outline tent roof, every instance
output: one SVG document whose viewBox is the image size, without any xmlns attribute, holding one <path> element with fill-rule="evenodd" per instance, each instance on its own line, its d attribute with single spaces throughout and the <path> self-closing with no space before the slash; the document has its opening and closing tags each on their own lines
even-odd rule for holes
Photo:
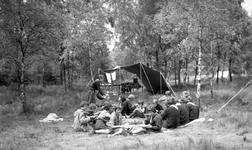
<svg viewBox="0 0 252 150">
<path fill-rule="evenodd" d="M 168 87 L 168 85 L 166 81 L 161 73 L 157 71 L 152 69 L 141 63 L 136 63 L 138 64 L 130 65 L 131 66 L 118 67 L 111 69 L 107 69 L 103 71 L 106 72 L 111 72 L 115 71 L 120 68 L 137 75 L 138 77 L 142 82 L 146 88 L 148 92 L 155 94 L 156 93 L 161 92 L 161 93 L 168 90 L 172 90 Z"/>
</svg>

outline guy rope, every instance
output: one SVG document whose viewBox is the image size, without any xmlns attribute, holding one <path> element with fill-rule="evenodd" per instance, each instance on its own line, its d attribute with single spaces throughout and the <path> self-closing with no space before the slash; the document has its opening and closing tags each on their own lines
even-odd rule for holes
<svg viewBox="0 0 252 150">
<path fill-rule="evenodd" d="M 219 112 L 230 102 L 242 91 L 252 82 L 252 78 L 242 89 L 239 90 L 241 91 L 239 91 L 227 102 L 218 110 L 215 112 L 218 113 Z"/>
</svg>

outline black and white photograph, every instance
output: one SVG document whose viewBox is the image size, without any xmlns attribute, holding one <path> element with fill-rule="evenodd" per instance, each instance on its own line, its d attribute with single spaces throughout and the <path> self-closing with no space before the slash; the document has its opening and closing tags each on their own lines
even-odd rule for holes
<svg viewBox="0 0 252 150">
<path fill-rule="evenodd" d="M 0 0 L 0 150 L 252 150 L 252 0 Z"/>
</svg>

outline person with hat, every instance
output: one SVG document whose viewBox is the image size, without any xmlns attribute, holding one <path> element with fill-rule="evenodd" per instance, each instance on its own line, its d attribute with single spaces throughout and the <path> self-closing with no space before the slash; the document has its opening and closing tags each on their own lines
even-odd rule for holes
<svg viewBox="0 0 252 150">
<path fill-rule="evenodd" d="M 144 105 L 144 101 L 143 100 L 139 100 L 137 105 L 135 109 L 133 111 L 128 117 L 131 118 L 139 117 L 140 118 L 145 118 L 145 115 L 144 115 L 146 111 L 146 107 Z"/>
<path fill-rule="evenodd" d="M 88 103 L 86 101 L 82 101 L 80 104 L 80 108 L 75 111 L 74 114 L 74 130 L 77 131 L 82 131 L 86 132 L 91 130 L 92 129 L 90 124 L 94 117 L 95 118 L 94 116 L 89 116 L 88 111 L 87 113 Z"/>
<path fill-rule="evenodd" d="M 180 116 L 180 112 L 178 108 L 175 104 L 176 102 L 175 103 L 175 98 L 173 97 L 168 98 L 165 102 L 166 107 L 167 107 L 161 115 L 162 119 L 164 120 L 163 123 L 163 127 L 168 129 L 172 129 L 177 128 L 177 127 L 179 123 Z"/>
<path fill-rule="evenodd" d="M 104 92 L 101 88 L 101 84 L 104 80 L 104 76 L 103 75 L 99 75 L 99 76 L 92 84 L 89 91 L 88 90 L 87 96 L 87 100 L 89 104 L 93 103 L 96 104 L 96 99 L 102 100 L 106 98 L 106 96 Z"/>
</svg>

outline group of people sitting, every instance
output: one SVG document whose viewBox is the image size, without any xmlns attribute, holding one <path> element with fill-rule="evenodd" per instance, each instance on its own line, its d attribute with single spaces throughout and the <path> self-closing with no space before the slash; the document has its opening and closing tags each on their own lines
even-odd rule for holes
<svg viewBox="0 0 252 150">
<path fill-rule="evenodd" d="M 81 102 L 79 109 L 74 112 L 74 127 L 75 131 L 80 131 L 89 132 L 89 135 L 98 134 L 109 134 L 109 136 L 114 136 L 119 134 L 126 135 L 145 133 L 152 132 L 159 132 L 163 131 L 167 129 L 173 129 L 179 126 L 184 125 L 199 117 L 199 107 L 193 103 L 189 91 L 184 91 L 180 99 L 178 99 L 171 95 L 171 91 L 167 91 L 164 96 L 158 99 L 153 99 L 152 103 L 148 107 L 143 100 L 138 100 L 137 104 L 133 105 L 133 101 L 135 97 L 132 93 L 127 97 L 124 95 L 119 96 L 119 106 L 113 105 L 106 101 L 103 106 L 98 108 L 94 103 L 89 103 L 86 101 Z"/>
</svg>

